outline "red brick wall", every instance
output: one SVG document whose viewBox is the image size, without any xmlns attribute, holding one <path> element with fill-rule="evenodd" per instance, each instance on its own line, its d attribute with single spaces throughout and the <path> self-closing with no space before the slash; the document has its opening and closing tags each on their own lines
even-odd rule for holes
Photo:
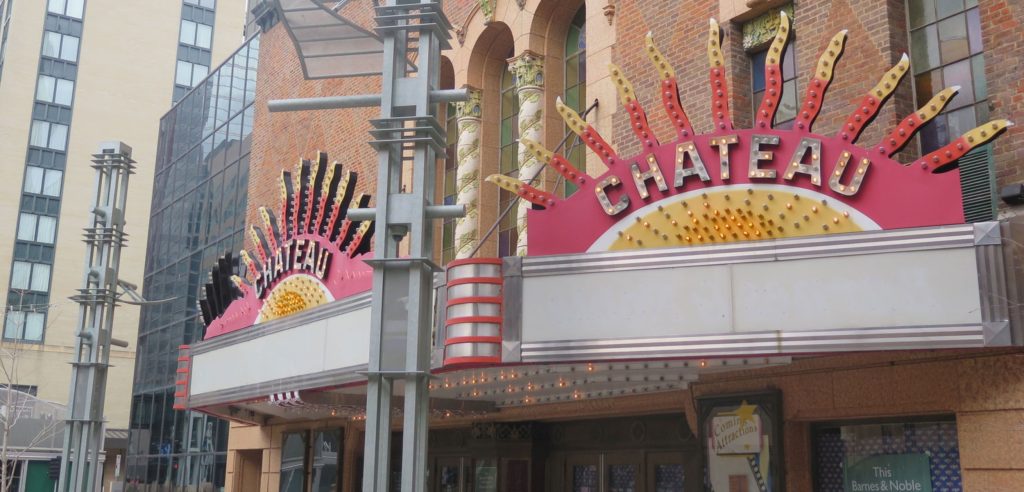
<svg viewBox="0 0 1024 492">
<path fill-rule="evenodd" d="M 906 5 L 904 0 L 810 0 L 796 2 L 793 22 L 796 44 L 799 101 L 803 98 L 807 83 L 822 51 L 831 37 L 843 28 L 849 30 L 845 52 L 838 64 L 822 110 L 815 124 L 815 132 L 828 135 L 834 134 L 866 93 L 905 52 L 909 54 L 909 36 L 906 23 Z M 670 0 L 622 0 L 618 5 L 615 19 L 617 38 L 613 50 L 613 61 L 624 69 L 645 106 L 656 134 L 664 140 L 673 134 L 663 114 L 653 89 L 658 78 L 643 51 L 643 36 L 651 30 L 659 47 L 676 70 L 679 81 L 681 100 L 697 132 L 711 129 L 706 47 L 707 19 L 719 15 L 719 6 L 716 0 L 701 0 L 682 3 Z M 1024 123 L 1024 64 L 1018 62 L 1024 59 L 1024 2 L 1010 0 L 980 1 L 987 76 L 992 119 L 1003 118 Z M 743 128 L 751 126 L 750 62 L 742 47 L 742 31 L 739 23 L 725 23 L 722 27 L 725 34 L 724 45 L 729 66 L 732 116 L 735 126 Z M 912 87 L 912 76 L 908 75 L 875 120 L 862 134 L 859 143 L 866 146 L 877 142 L 915 108 Z M 1024 130 L 1015 126 L 994 145 L 998 186 L 1024 180 Z M 639 150 L 626 113 L 618 112 L 614 119 L 613 143 L 623 156 Z M 910 162 L 917 154 L 917 146 L 912 144 L 898 156 L 902 162 Z M 602 101 L 603 105 L 618 101 Z"/>
<path fill-rule="evenodd" d="M 1024 125 L 1024 61 L 1024 3 L 1017 0 L 988 0 L 980 2 L 980 18 L 983 28 L 982 38 L 985 49 L 986 75 L 988 85 L 991 118 L 1007 118 L 1020 125 Z M 1024 181 L 1024 128 L 1018 126 L 1010 129 L 995 145 L 994 150 L 998 186 Z"/>
<path fill-rule="evenodd" d="M 314 159 L 317 151 L 327 152 L 330 160 L 341 163 L 344 169 L 357 172 L 359 177 L 356 193 L 375 194 L 376 152 L 368 143 L 369 120 L 379 114 L 379 108 L 269 113 L 266 102 L 277 99 L 302 98 L 379 93 L 379 78 L 362 77 L 358 78 L 308 81 L 304 78 L 293 43 L 282 25 L 278 24 L 262 35 L 255 108 L 253 143 L 251 156 L 247 223 L 258 223 L 256 212 L 261 205 L 276 211 L 280 205 L 279 185 L 281 170 L 292 170 L 301 158 Z"/>
<path fill-rule="evenodd" d="M 675 133 L 665 115 L 656 91 L 659 78 L 644 50 L 644 38 L 647 32 L 653 32 L 655 42 L 676 71 L 681 101 L 694 129 L 699 132 L 711 128 L 710 95 L 708 80 L 708 60 L 706 46 L 709 19 L 718 15 L 718 2 L 714 0 L 701 0 L 682 3 L 673 0 L 621 1 L 614 19 L 617 40 L 613 48 L 613 62 L 621 67 L 633 85 L 639 99 L 644 104 L 652 129 L 662 142 L 674 138 Z M 630 128 L 628 115 L 620 110 L 614 117 L 614 132 L 610 141 L 620 155 L 632 155 L 640 150 L 640 145 Z M 601 105 L 618 105 L 620 101 L 600 101 Z"/>
<path fill-rule="evenodd" d="M 281 169 L 292 167 L 300 157 L 312 158 L 319 149 L 360 173 L 360 192 L 371 192 L 376 156 L 367 143 L 368 120 L 376 115 L 376 108 L 296 113 L 267 113 L 266 102 L 271 99 L 369 93 L 379 91 L 378 81 L 368 78 L 305 82 L 292 43 L 280 24 L 263 35 L 258 87 L 249 202 L 250 219 L 259 205 L 278 206 L 278 177 Z M 904 0 L 807 0 L 796 3 L 794 25 L 801 100 L 809 77 L 825 44 L 839 29 L 849 29 L 848 43 L 815 128 L 818 133 L 833 134 L 867 91 L 909 49 Z M 682 102 L 697 131 L 710 130 L 710 97 L 707 74 L 706 36 L 709 18 L 719 15 L 718 0 L 619 0 L 614 21 L 616 41 L 612 48 L 612 61 L 623 68 L 647 108 L 655 132 L 665 141 L 673 135 L 653 90 L 658 78 L 643 51 L 643 36 L 650 31 L 678 74 Z M 1024 2 L 1009 0 L 981 1 L 981 15 L 992 118 L 1007 118 L 1024 123 L 1024 45 Z M 725 22 L 725 48 L 729 67 L 732 117 L 738 128 L 751 125 L 750 68 L 747 54 L 742 49 L 740 24 Z M 1024 181 L 1024 141 L 1020 127 L 1013 128 L 994 145 L 999 185 Z M 859 142 L 864 146 L 876 142 L 914 108 L 909 75 L 873 124 L 864 133 Z M 624 156 L 639 150 L 624 112 L 618 111 L 613 120 L 612 142 Z M 475 0 L 447 0 L 444 5 L 453 26 L 462 26 L 471 14 L 470 22 L 481 22 Z M 343 13 L 361 22 L 372 23 L 369 9 Z M 455 50 L 473 50 L 470 39 L 464 46 L 452 39 Z M 917 152 L 913 145 L 902 156 L 905 163 Z M 618 101 L 607 100 L 601 106 L 618 105 Z"/>
<path fill-rule="evenodd" d="M 866 93 L 908 48 L 908 37 L 904 21 L 894 22 L 905 15 L 901 0 L 801 1 L 796 7 L 793 22 L 796 46 L 799 100 L 803 98 L 806 85 L 822 51 L 832 36 L 842 29 L 849 29 L 847 47 L 814 128 L 817 133 L 834 134 Z M 664 138 L 672 135 L 653 90 L 657 77 L 651 64 L 643 53 L 643 35 L 650 30 L 654 33 L 656 42 L 676 70 L 679 81 L 681 100 L 697 132 L 711 130 L 706 38 L 709 18 L 718 16 L 718 2 L 713 0 L 687 3 L 685 10 L 676 2 L 667 0 L 652 2 L 623 1 L 616 17 L 618 39 L 615 46 L 614 59 L 628 74 L 653 119 L 655 131 Z M 727 22 L 722 26 L 729 73 L 730 105 L 734 126 L 748 129 L 752 123 L 752 105 L 760 101 L 751 101 L 750 60 L 742 45 L 742 27 L 740 23 Z M 875 143 L 913 109 L 911 85 L 907 79 L 872 125 L 862 134 L 861 143 Z M 619 113 L 615 119 L 615 142 L 629 150 L 637 150 L 626 113 Z"/>
</svg>

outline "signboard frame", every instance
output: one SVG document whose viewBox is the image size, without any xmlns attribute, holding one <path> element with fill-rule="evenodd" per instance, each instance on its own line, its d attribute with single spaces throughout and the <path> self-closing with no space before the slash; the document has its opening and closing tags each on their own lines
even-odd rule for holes
<svg viewBox="0 0 1024 492">
<path fill-rule="evenodd" d="M 712 458 L 710 444 L 711 432 L 710 427 L 715 417 L 732 416 L 744 421 L 741 415 L 744 408 L 760 419 L 760 433 L 764 436 L 768 447 L 767 451 L 771 457 L 767 471 L 764 489 L 758 488 L 750 490 L 766 490 L 770 492 L 777 492 L 785 490 L 784 467 L 780 465 L 784 458 L 783 433 L 782 393 L 779 389 L 761 391 L 729 394 L 700 396 L 696 399 L 698 420 L 697 434 L 701 444 L 705 475 L 705 482 L 710 491 L 713 482 Z M 721 456 L 744 456 L 744 455 L 723 455 Z"/>
</svg>

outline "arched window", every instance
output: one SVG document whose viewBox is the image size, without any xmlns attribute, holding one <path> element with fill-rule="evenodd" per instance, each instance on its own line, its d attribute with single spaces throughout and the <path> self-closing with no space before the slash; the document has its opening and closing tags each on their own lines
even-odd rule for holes
<svg viewBox="0 0 1024 492">
<path fill-rule="evenodd" d="M 441 202 L 445 205 L 456 205 L 458 192 L 456 183 L 457 165 L 457 152 L 458 134 L 455 104 L 444 104 L 445 111 L 444 118 L 447 140 L 447 145 L 443 163 L 443 182 Z M 446 264 L 455 257 L 455 234 L 456 218 L 445 218 L 442 224 L 442 235 L 441 256 L 442 264 Z"/>
<path fill-rule="evenodd" d="M 586 14 L 585 5 L 580 7 L 569 26 L 564 45 L 565 75 L 564 82 L 563 99 L 565 104 L 579 113 L 584 111 L 588 103 L 586 95 Z M 565 155 L 570 162 L 579 169 L 586 169 L 586 148 L 573 137 L 566 141 Z M 564 195 L 568 196 L 575 192 L 578 187 L 567 181 L 564 188 Z M 566 125 L 565 131 L 568 135 L 571 131 Z"/>
<path fill-rule="evenodd" d="M 507 70 L 502 74 L 500 90 L 500 110 L 499 173 L 518 179 L 518 140 L 519 136 L 518 121 L 519 106 L 516 91 L 515 76 Z M 515 255 L 518 238 L 516 222 L 517 214 L 514 206 L 501 220 L 498 230 L 498 255 L 502 257 Z M 513 203 L 518 200 L 518 196 L 502 189 L 499 193 L 498 215 L 502 213 Z M 515 54 L 510 51 L 507 58 L 511 58 Z"/>
<path fill-rule="evenodd" d="M 458 191 L 456 178 L 457 170 L 457 153 L 458 135 L 456 103 L 442 103 L 437 106 L 438 121 L 444 126 L 447 142 L 445 152 L 437 156 L 437 180 L 439 184 L 435 190 L 436 202 L 447 205 L 456 204 Z M 445 265 L 455 257 L 455 229 L 457 220 L 453 218 L 445 218 L 436 231 L 440 232 L 440 243 L 438 256 L 441 265 Z M 454 70 L 449 58 L 442 57 L 439 84 L 440 89 L 454 89 Z M 435 238 L 439 237 L 435 231 Z"/>
</svg>

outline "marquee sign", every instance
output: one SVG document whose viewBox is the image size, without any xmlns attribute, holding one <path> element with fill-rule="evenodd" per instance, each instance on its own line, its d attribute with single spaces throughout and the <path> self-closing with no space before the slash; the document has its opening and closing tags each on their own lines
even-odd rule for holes
<svg viewBox="0 0 1024 492">
<path fill-rule="evenodd" d="M 343 172 L 340 163 L 328 165 L 327 154 L 320 152 L 316 161 L 301 160 L 294 172 L 282 171 L 280 183 L 281 205 L 278 214 L 262 206 L 258 211 L 263 226 L 250 225 L 251 251 L 242 250 L 239 254 L 244 267 L 245 278 L 232 274 L 233 262 L 230 254 L 220 259 L 212 271 L 210 280 L 205 286 L 205 299 L 200 301 L 200 311 L 207 328 L 206 339 L 266 321 L 283 317 L 313 307 L 369 290 L 372 282 L 372 269 L 363 261 L 371 256 L 369 249 L 374 226 L 373 221 L 353 222 L 345 218 L 350 206 L 366 207 L 370 196 L 361 194 L 353 199 L 358 175 L 351 171 Z"/>
<path fill-rule="evenodd" d="M 592 126 L 559 100 L 556 107 L 567 124 L 609 169 L 595 178 L 533 141 L 521 139 L 528 150 L 582 190 L 564 199 L 504 175 L 491 175 L 488 180 L 534 204 L 528 214 L 530 255 L 709 244 L 869 230 L 963 223 L 959 174 L 953 164 L 973 148 L 990 141 L 1013 124 L 1007 120 L 995 120 L 970 131 L 944 147 L 904 166 L 893 158 L 917 132 L 952 100 L 959 87 L 946 88 L 899 124 L 883 140 L 868 148 L 854 145 L 868 124 L 872 121 L 911 67 L 906 54 L 865 96 L 835 135 L 821 135 L 812 130 L 846 41 L 846 30 L 834 35 L 820 57 L 791 131 L 772 127 L 782 94 L 781 57 L 791 34 L 789 20 L 784 12 L 765 61 L 765 93 L 751 129 L 735 129 L 731 120 L 724 58 L 720 50 L 722 35 L 718 24 L 711 19 L 708 43 L 713 131 L 698 135 L 681 105 L 675 72 L 647 34 L 646 52 L 659 74 L 662 105 L 676 132 L 673 142 L 659 143 L 629 82 L 619 68 L 610 64 L 611 76 L 643 151 L 628 158 L 620 157 Z"/>
</svg>

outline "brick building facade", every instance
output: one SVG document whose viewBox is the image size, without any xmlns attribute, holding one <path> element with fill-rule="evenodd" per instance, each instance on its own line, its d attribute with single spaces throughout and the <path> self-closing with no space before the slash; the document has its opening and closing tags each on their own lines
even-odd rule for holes
<svg viewBox="0 0 1024 492">
<path fill-rule="evenodd" d="M 1024 40 L 1019 27 L 1024 18 L 1024 4 L 1007 0 L 949 2 L 937 8 L 931 0 L 807 0 L 793 3 L 733 0 L 618 0 L 448 0 L 443 6 L 455 29 L 451 50 L 443 53 L 442 88 L 467 86 L 477 92 L 479 113 L 467 106 L 439 109 L 449 127 L 451 165 L 438 164 L 438 201 L 469 191 L 477 196 L 476 213 L 434 236 L 439 261 L 479 248 L 478 257 L 513 256 L 524 233 L 515 219 L 520 201 L 483 180 L 496 172 L 528 181 L 519 171 L 534 165 L 515 137 L 531 130 L 548 149 L 572 149 L 574 137 L 558 114 L 556 98 L 575 89 L 571 107 L 581 113 L 597 102 L 585 118 L 623 155 L 634 155 L 640 148 L 606 65 L 613 62 L 629 77 L 657 135 L 667 141 L 674 131 L 658 105 L 658 74 L 645 53 L 645 36 L 649 31 L 678 76 L 680 99 L 697 133 L 713 126 L 706 44 L 709 17 L 721 23 L 732 120 L 738 128 L 751 128 L 764 83 L 757 71 L 780 8 L 792 14 L 792 73 L 785 77 L 800 101 L 820 54 L 837 31 L 848 30 L 846 47 L 816 124 L 816 133 L 834 135 L 879 76 L 911 52 L 913 69 L 859 140 L 863 145 L 879 141 L 928 98 L 917 93 L 963 81 L 965 104 L 956 103 L 929 129 L 933 140 L 915 139 L 897 156 L 905 164 L 922 155 L 922 146 L 945 143 L 988 118 L 1024 119 Z M 437 419 L 435 474 L 456 466 L 465 486 L 467 450 L 476 446 L 510 463 L 534 450 L 523 489 L 503 481 L 498 490 L 571 490 L 575 463 L 600 455 L 601 466 L 638 451 L 599 427 L 642 429 L 665 438 L 641 449 L 650 487 L 662 463 L 678 463 L 688 491 L 701 486 L 702 464 L 691 457 L 701 449 L 693 434 L 701 424 L 696 400 L 712 395 L 781 390 L 784 490 L 838 490 L 826 475 L 825 448 L 842 433 L 875 432 L 934 433 L 954 442 L 956 478 L 935 490 L 1013 490 L 1024 486 L 1024 353 L 1018 348 L 964 350 L 892 351 L 801 359 L 779 368 L 741 370 L 702 377 L 685 389 L 662 394 L 507 408 L 484 418 Z M 361 176 L 357 192 L 373 193 L 377 157 L 366 136 L 377 108 L 286 113 L 268 113 L 268 100 L 373 93 L 380 88 L 374 77 L 305 81 L 289 34 L 279 24 L 262 35 L 248 202 L 249 223 L 258 223 L 257 207 L 279 202 L 279 173 L 321 150 Z M 253 462 L 243 454 L 256 451 L 260 490 L 279 490 L 284 434 L 311 427 L 307 422 L 260 426 L 233 424 L 228 465 L 229 484 L 238 484 Z M 989 220 L 1017 215 L 1017 208 L 998 201 L 998 189 L 1024 181 L 1024 140 L 1020 128 L 1012 127 L 970 171 L 988 194 L 976 212 Z M 473 441 L 483 424 L 512 426 L 526 421 L 539 422 L 522 442 Z M 316 420 L 312 427 L 338 425 L 345 427 L 345 456 L 357 457 L 361 421 Z M 371 28 L 371 13 L 363 3 L 350 2 L 339 12 Z M 573 193 L 547 168 L 539 176 L 540 187 L 559 195 Z M 341 467 L 347 477 L 337 490 L 358 490 L 359 464 L 347 460 Z M 592 176 L 605 169 L 593 154 L 576 157 Z M 471 183 L 446 175 L 471 162 L 476 167 Z M 521 91 L 525 83 L 540 87 L 539 103 L 531 106 Z M 592 432 L 595 439 L 563 440 L 565 432 Z M 688 426 L 679 431 L 664 415 L 686 420 Z M 502 468 L 502 481 L 516 470 Z"/>
<path fill-rule="evenodd" d="M 669 122 L 656 106 L 657 73 L 644 53 L 644 37 L 649 31 L 666 57 L 676 70 L 681 100 L 695 129 L 709 128 L 712 115 L 707 79 L 705 42 L 708 18 L 718 18 L 723 26 L 732 119 L 737 127 L 750 127 L 754 114 L 752 55 L 767 48 L 762 39 L 744 40 L 744 26 L 758 23 L 781 2 L 758 2 L 750 9 L 741 1 L 694 1 L 682 8 L 677 1 L 623 2 L 536 2 L 462 0 L 445 2 L 445 10 L 456 31 L 452 50 L 444 53 L 442 87 L 468 86 L 482 90 L 482 167 L 478 180 L 498 171 L 500 87 L 510 59 L 526 51 L 540 55 L 545 82 L 543 89 L 543 143 L 553 149 L 565 138 L 567 148 L 573 141 L 556 110 L 555 100 L 565 92 L 565 36 L 574 16 L 582 9 L 586 24 L 585 63 L 586 106 L 599 103 L 586 118 L 625 156 L 640 148 L 630 129 L 628 114 L 622 111 L 606 66 L 613 62 L 627 74 L 642 102 L 646 102 L 653 131 L 666 140 L 672 133 Z M 805 2 L 795 6 L 793 24 L 797 97 L 802 97 L 811 72 L 828 40 L 841 29 L 848 30 L 848 41 L 816 124 L 817 134 L 835 134 L 875 79 L 911 50 L 907 2 L 874 0 L 865 2 Z M 257 131 L 253 146 L 254 171 L 250 180 L 249 218 L 254 220 L 256 207 L 276 197 L 280 169 L 292 168 L 297 158 L 322 150 L 364 177 L 358 192 L 372 192 L 373 184 L 367 180 L 377 158 L 366 138 L 375 109 L 269 114 L 265 104 L 257 104 Z M 1019 59 L 1024 53 L 1013 33 L 1024 17 L 1024 5 L 996 0 L 965 9 L 978 9 L 981 49 L 983 57 L 983 80 L 975 81 L 974 86 L 987 85 L 985 100 L 989 117 L 1020 120 L 1024 114 L 1020 64 L 999 62 Z M 285 29 L 278 27 L 266 33 L 262 81 L 257 96 L 260 103 L 274 99 L 372 93 L 380 86 L 372 77 L 306 81 Z M 914 74 L 909 74 L 859 140 L 861 144 L 878 141 L 927 98 L 915 103 Z M 1024 180 L 1019 163 L 1024 147 L 1015 127 L 992 147 L 990 192 Z M 498 188 L 481 184 L 477 232 L 481 237 L 497 218 Z M 356 3 L 343 7 L 342 13 L 369 26 L 372 14 Z M 905 164 L 922 154 L 917 138 L 898 155 Z M 592 175 L 603 171 L 601 162 L 591 155 L 586 164 Z M 1017 213 L 992 196 L 990 202 L 1006 215 Z M 554 185 L 557 175 L 547 170 L 541 177 L 549 187 Z M 443 196 L 443 166 L 439 166 L 438 197 Z M 480 253 L 497 253 L 492 238 Z M 946 140 L 956 137 L 948 130 Z"/>
</svg>

